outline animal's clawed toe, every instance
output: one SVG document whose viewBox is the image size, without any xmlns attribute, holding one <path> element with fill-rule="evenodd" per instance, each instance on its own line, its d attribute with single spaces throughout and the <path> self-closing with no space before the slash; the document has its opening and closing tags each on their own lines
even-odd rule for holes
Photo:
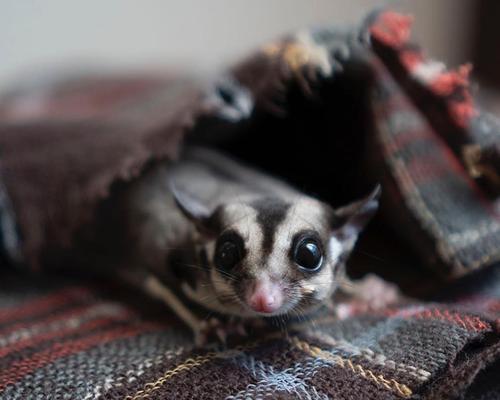
<svg viewBox="0 0 500 400">
<path fill-rule="evenodd" d="M 230 337 L 243 337 L 247 336 L 247 330 L 242 320 L 234 320 L 222 321 L 216 318 L 209 318 L 211 319 L 201 321 L 198 329 L 194 332 L 196 345 L 200 347 L 205 345 L 210 341 L 214 340 L 219 342 L 225 344 Z"/>
</svg>

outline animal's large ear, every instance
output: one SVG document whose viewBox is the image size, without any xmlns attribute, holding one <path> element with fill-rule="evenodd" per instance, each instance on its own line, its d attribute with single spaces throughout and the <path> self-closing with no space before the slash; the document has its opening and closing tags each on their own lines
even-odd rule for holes
<svg viewBox="0 0 500 400">
<path fill-rule="evenodd" d="M 360 233 L 365 227 L 377 211 L 382 188 L 378 184 L 371 193 L 366 197 L 334 211 L 334 221 L 332 221 L 332 236 L 340 242 L 343 248 L 349 251 L 353 248 L 356 241 Z"/>
<path fill-rule="evenodd" d="M 189 193 L 181 189 L 172 181 L 170 181 L 169 186 L 175 202 L 182 213 L 203 233 L 208 233 L 209 229 L 210 221 L 212 214 L 212 210 L 207 207 L 202 201 Z"/>
</svg>

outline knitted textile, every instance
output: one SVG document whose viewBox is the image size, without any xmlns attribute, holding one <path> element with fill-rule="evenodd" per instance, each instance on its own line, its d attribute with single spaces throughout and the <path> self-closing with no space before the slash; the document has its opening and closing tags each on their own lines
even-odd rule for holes
<svg viewBox="0 0 500 400">
<path fill-rule="evenodd" d="M 438 399 L 461 397 L 469 399 L 496 398 L 500 349 L 500 215 L 495 203 L 495 162 L 500 123 L 475 108 L 468 90 L 468 66 L 451 73 L 438 63 L 426 60 L 421 51 L 409 41 L 410 19 L 388 11 L 368 18 L 360 29 L 345 31 L 332 28 L 312 29 L 269 44 L 207 86 L 187 76 L 88 77 L 18 89 L 0 98 L 0 154 L 3 184 L 0 188 L 0 234 L 3 258 L 32 267 L 76 269 L 74 245 L 94 245 L 103 227 L 96 222 L 102 204 L 124 184 L 157 159 L 175 159 L 183 140 L 218 146 L 335 204 L 346 203 L 379 180 L 383 185 L 382 212 L 377 225 L 389 229 L 415 253 L 408 252 L 393 274 L 412 276 L 420 263 L 429 269 L 419 272 L 424 283 L 436 282 L 436 275 L 462 279 L 440 290 L 439 302 L 415 302 L 365 314 L 350 310 L 349 318 L 339 321 L 324 312 L 312 321 L 296 321 L 287 332 L 257 331 L 245 340 L 193 350 L 190 332 L 164 307 L 120 285 L 47 275 L 30 277 L 2 270 L 0 282 L 0 397 L 7 399 L 221 398 L 236 399 L 271 398 L 340 399 L 409 398 Z"/>
<path fill-rule="evenodd" d="M 4 276 L 0 293 L 0 397 L 6 399 L 40 398 L 45 399 L 161 399 L 252 399 L 256 398 L 283 399 L 388 399 L 415 398 L 444 399 L 463 394 L 479 370 L 496 358 L 500 349 L 498 325 L 500 313 L 499 287 L 493 287 L 490 274 L 482 293 L 477 291 L 462 302 L 414 304 L 387 309 L 375 314 L 353 316 L 337 323 L 327 316 L 303 324 L 299 333 L 290 328 L 289 334 L 271 331 L 254 335 L 243 341 L 223 347 L 214 345 L 202 350 L 193 350 L 189 332 L 160 304 L 151 303 L 129 289 L 106 285 L 69 281 L 58 278 L 32 279 L 16 276 Z"/>
</svg>

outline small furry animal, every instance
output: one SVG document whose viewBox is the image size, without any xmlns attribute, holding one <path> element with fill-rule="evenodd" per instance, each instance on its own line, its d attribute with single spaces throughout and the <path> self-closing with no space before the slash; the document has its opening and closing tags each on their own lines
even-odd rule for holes
<svg viewBox="0 0 500 400">
<path fill-rule="evenodd" d="M 377 210 L 380 191 L 378 185 L 368 197 L 338 209 L 303 194 L 282 182 L 241 164 L 213 150 L 198 148 L 188 148 L 177 163 L 160 163 L 130 185 L 124 197 L 131 248 L 129 263 L 134 267 L 125 273 L 139 283 L 151 294 L 161 299 L 192 329 L 199 344 L 204 342 L 211 330 L 218 328 L 219 337 L 226 335 L 223 327 L 198 317 L 192 310 L 187 300 L 219 314 L 242 318 L 259 318 L 306 312 L 324 303 L 338 287 L 344 276 L 344 263 L 351 252 L 359 234 Z"/>
</svg>

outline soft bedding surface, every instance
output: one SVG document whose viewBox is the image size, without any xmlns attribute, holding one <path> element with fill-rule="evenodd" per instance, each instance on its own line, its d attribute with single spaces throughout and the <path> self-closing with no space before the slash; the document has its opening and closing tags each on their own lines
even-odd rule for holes
<svg viewBox="0 0 500 400">
<path fill-rule="evenodd" d="M 149 301 L 141 294 L 115 284 L 52 277 L 31 279 L 17 275 L 3 276 L 0 293 L 0 397 L 7 399 L 144 399 L 148 398 L 167 399 L 252 399 L 256 398 L 311 399 L 383 399 L 418 398 L 441 399 L 464 395 L 479 371 L 498 359 L 499 351 L 500 286 L 492 285 L 492 278 L 500 275 L 498 268 L 485 275 L 462 283 L 460 290 L 464 297 L 451 303 L 414 303 L 391 307 L 369 315 L 354 315 L 342 321 L 334 321 L 328 313 L 309 321 L 297 321 L 285 331 L 272 329 L 253 333 L 247 338 L 222 346 L 215 342 L 203 349 L 193 349 L 189 331 L 160 304 Z M 496 388 L 491 384 L 480 388 L 464 398 L 475 399 Z M 493 376 L 499 367 L 494 365 L 485 372 Z"/>
<path fill-rule="evenodd" d="M 0 398 L 11 399 L 219 398 L 238 399 L 269 398 L 340 399 L 408 398 L 439 399 L 453 398 L 480 399 L 498 398 L 498 363 L 500 348 L 500 221 L 496 193 L 496 146 L 500 132 L 498 120 L 477 108 L 469 91 L 469 66 L 450 71 L 425 57 L 423 51 L 409 41 L 410 18 L 389 11 L 370 16 L 359 28 L 348 30 L 327 27 L 312 29 L 269 43 L 214 81 L 206 82 L 185 74 L 81 77 L 18 87 L 0 97 L 0 234 L 2 265 L 0 272 Z M 174 159 L 186 141 L 220 147 L 337 205 L 352 199 L 379 181 L 383 186 L 382 211 L 363 239 L 374 238 L 376 258 L 382 259 L 384 276 L 415 294 L 433 288 L 433 295 L 366 313 L 353 306 L 337 321 L 327 309 L 310 320 L 294 320 L 284 329 L 264 329 L 224 345 L 213 343 L 202 349 L 194 349 L 190 332 L 164 307 L 132 289 L 107 280 L 82 278 L 86 270 L 96 266 L 95 254 L 106 255 L 107 239 L 114 236 L 100 217 L 105 214 L 107 202 L 121 187 L 158 159 Z M 368 272 L 373 263 L 358 265 L 358 272 Z"/>
</svg>

